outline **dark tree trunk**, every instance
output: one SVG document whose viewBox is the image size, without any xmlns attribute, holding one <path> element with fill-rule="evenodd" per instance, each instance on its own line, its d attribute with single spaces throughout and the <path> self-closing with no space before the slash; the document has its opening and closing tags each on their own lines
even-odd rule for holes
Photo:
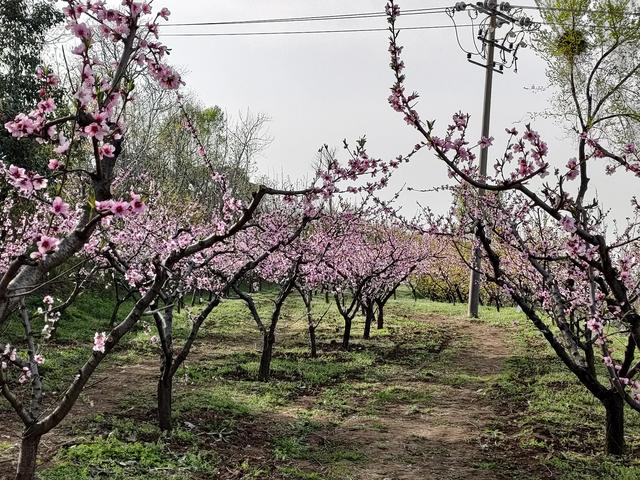
<svg viewBox="0 0 640 480">
<path fill-rule="evenodd" d="M 351 333 L 352 320 L 349 318 L 345 318 L 345 324 L 343 336 L 343 340 L 342 345 L 344 349 L 348 349 L 349 348 L 349 344 Z"/>
<path fill-rule="evenodd" d="M 327 291 L 325 291 L 325 303 L 329 304 L 329 292 Z"/>
<path fill-rule="evenodd" d="M 38 449 L 41 437 L 25 436 L 22 439 L 21 444 L 17 470 L 15 480 L 33 480 L 35 476 L 37 456 Z"/>
<path fill-rule="evenodd" d="M 393 299 L 396 300 L 397 300 L 397 291 L 395 288 L 393 291 Z"/>
<path fill-rule="evenodd" d="M 163 431 L 171 431 L 172 427 L 172 387 L 173 377 L 170 375 L 162 375 L 158 382 L 157 394 L 158 408 L 158 414 L 159 428 Z"/>
<path fill-rule="evenodd" d="M 312 358 L 317 358 L 316 329 L 316 325 L 313 318 L 312 305 L 313 293 L 309 292 L 310 293 L 306 294 L 301 290 L 299 290 L 301 296 L 305 305 L 307 317 L 308 328 L 310 347 L 310 353 Z"/>
<path fill-rule="evenodd" d="M 417 302 L 418 297 L 416 289 L 411 282 L 410 284 L 409 282 L 409 286 L 411 290 L 411 292 L 415 303 L 416 302 Z"/>
<path fill-rule="evenodd" d="M 270 377 L 270 368 L 272 357 L 273 351 L 273 347 L 275 343 L 275 335 L 273 332 L 269 332 L 269 333 L 263 336 L 263 348 L 260 362 L 258 378 L 259 381 L 269 381 Z"/>
<path fill-rule="evenodd" d="M 316 334 L 314 325 L 310 324 L 309 325 L 308 329 L 309 333 L 310 349 L 311 357 L 316 359 L 317 355 L 317 349 Z"/>
<path fill-rule="evenodd" d="M 603 401 L 606 412 L 606 450 L 608 454 L 615 455 L 622 455 L 625 450 L 624 427 L 624 401 L 617 393 L 613 392 L 610 396 Z"/>
<path fill-rule="evenodd" d="M 464 298 L 461 291 L 460 292 L 460 287 L 457 285 L 456 284 L 455 290 L 458 297 L 458 301 L 461 303 L 465 302 L 464 301 Z M 455 301 L 454 299 L 454 303 L 455 305 Z"/>
<path fill-rule="evenodd" d="M 378 309 L 377 318 L 377 329 L 383 329 L 384 327 L 384 303 L 378 301 L 377 305 Z"/>
<path fill-rule="evenodd" d="M 373 321 L 374 314 L 374 310 L 373 305 L 368 305 L 365 307 L 363 307 L 365 311 L 365 322 L 363 338 L 366 339 L 370 339 L 371 325 Z"/>
</svg>

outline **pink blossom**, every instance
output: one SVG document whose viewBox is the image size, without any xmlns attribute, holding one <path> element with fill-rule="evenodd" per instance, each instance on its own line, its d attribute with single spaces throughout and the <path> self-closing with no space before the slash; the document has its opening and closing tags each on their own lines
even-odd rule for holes
<svg viewBox="0 0 640 480">
<path fill-rule="evenodd" d="M 159 83 L 162 88 L 176 90 L 183 83 L 179 74 L 174 69 L 167 65 L 153 62 L 150 62 L 148 66 L 148 70 L 151 76 Z"/>
<path fill-rule="evenodd" d="M 573 217 L 565 216 L 564 215 L 560 221 L 560 222 L 565 231 L 572 233 L 576 231 L 576 223 Z"/>
<path fill-rule="evenodd" d="M 15 362 L 17 358 L 17 351 L 14 347 L 13 349 L 10 344 L 6 344 L 4 349 L 3 356 L 7 357 L 11 362 Z"/>
<path fill-rule="evenodd" d="M 115 154 L 115 148 L 112 144 L 106 143 L 101 146 L 100 150 L 100 154 L 104 157 L 112 158 Z"/>
<path fill-rule="evenodd" d="M 129 214 L 129 203 L 128 203 L 124 201 L 116 201 L 112 203 L 111 208 L 111 212 L 117 217 L 121 217 L 127 215 L 128 212 Z"/>
<path fill-rule="evenodd" d="M 143 201 L 142 202 L 141 196 L 133 192 L 131 192 L 131 196 L 130 207 L 132 213 L 137 214 L 144 212 L 144 211 L 146 207 Z"/>
<path fill-rule="evenodd" d="M 48 164 L 48 168 L 51 170 L 58 170 L 62 164 L 61 163 L 58 159 L 54 158 L 53 158 L 49 160 Z"/>
<path fill-rule="evenodd" d="M 26 383 L 28 380 L 32 375 L 30 368 L 26 366 L 22 368 L 22 374 L 18 380 L 19 383 L 22 384 Z"/>
<path fill-rule="evenodd" d="M 43 355 L 39 354 L 37 354 L 34 356 L 34 360 L 38 365 L 42 365 L 45 363 L 45 359 Z"/>
<path fill-rule="evenodd" d="M 144 280 L 144 275 L 140 272 L 137 270 L 133 268 L 131 268 L 125 272 L 125 278 L 130 286 L 134 287 L 136 286 Z"/>
<path fill-rule="evenodd" d="M 56 215 L 65 216 L 68 214 L 69 210 L 69 205 L 63 201 L 62 197 L 56 196 L 52 203 L 52 212 Z"/>
<path fill-rule="evenodd" d="M 82 43 L 72 48 L 71 52 L 75 55 L 80 56 L 82 56 L 86 51 L 86 47 L 84 43 Z"/>
<path fill-rule="evenodd" d="M 97 140 L 102 141 L 105 135 L 109 133 L 109 129 L 105 125 L 94 122 L 84 128 L 84 132 L 90 137 L 96 138 Z"/>
<path fill-rule="evenodd" d="M 97 211 L 110 211 L 113 205 L 113 200 L 107 200 L 103 201 L 96 201 L 95 203 L 95 207 Z"/>
<path fill-rule="evenodd" d="M 43 296 L 43 303 L 47 304 L 48 305 L 52 305 L 54 302 L 54 300 L 52 296 L 48 295 L 47 294 L 44 298 Z"/>
<path fill-rule="evenodd" d="M 568 180 L 572 180 L 576 178 L 578 176 L 579 172 L 578 167 L 578 163 L 576 158 L 571 158 L 568 162 L 566 166 L 569 170 L 569 171 L 566 175 L 566 176 Z"/>
<path fill-rule="evenodd" d="M 494 138 L 495 137 L 485 137 L 483 136 L 479 142 L 479 144 L 480 148 L 484 149 L 487 148 L 493 144 Z"/>
<path fill-rule="evenodd" d="M 55 152 L 61 155 L 67 152 L 70 146 L 70 141 L 65 138 L 63 134 L 60 134 L 59 143 L 60 144 L 56 147 L 54 149 Z"/>
<path fill-rule="evenodd" d="M 96 332 L 94 338 L 94 342 L 93 351 L 96 352 L 105 353 L 105 344 L 107 339 L 106 332 Z"/>
<path fill-rule="evenodd" d="M 26 177 L 26 171 L 24 168 L 18 167 L 14 165 L 10 165 L 9 170 L 9 178 L 15 181 L 21 180 L 21 179 Z"/>
<path fill-rule="evenodd" d="M 89 27 L 88 27 L 86 23 L 74 23 L 69 26 L 69 29 L 73 35 L 81 39 L 89 39 L 91 36 L 91 31 Z"/>
<path fill-rule="evenodd" d="M 160 10 L 159 15 L 160 16 L 165 20 L 168 20 L 171 13 L 169 9 L 165 7 Z"/>
<path fill-rule="evenodd" d="M 43 177 L 39 175 L 34 175 L 31 180 L 32 184 L 34 190 L 41 190 L 47 187 L 48 181 Z"/>
<path fill-rule="evenodd" d="M 48 99 L 40 101 L 38 104 L 37 108 L 43 113 L 49 113 L 53 112 L 56 108 L 55 102 L 52 98 L 48 98 Z"/>
<path fill-rule="evenodd" d="M 37 243 L 38 251 L 41 254 L 45 254 L 56 250 L 59 244 L 59 240 L 53 237 L 45 236 L 47 235 L 42 235 Z"/>
</svg>

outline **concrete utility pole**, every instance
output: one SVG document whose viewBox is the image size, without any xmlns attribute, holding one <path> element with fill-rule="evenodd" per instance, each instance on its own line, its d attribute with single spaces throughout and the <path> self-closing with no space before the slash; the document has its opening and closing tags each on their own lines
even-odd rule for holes
<svg viewBox="0 0 640 480">
<path fill-rule="evenodd" d="M 482 42 L 482 49 L 476 48 L 476 52 L 467 51 L 460 45 L 467 54 L 467 58 L 470 62 L 485 68 L 485 78 L 482 127 L 482 138 L 489 138 L 490 126 L 493 77 L 494 72 L 502 74 L 505 68 L 513 66 L 517 73 L 517 52 L 519 48 L 527 46 L 523 40 L 524 35 L 537 27 L 529 18 L 521 14 L 521 10 L 515 9 L 507 2 L 500 3 L 496 0 L 486 0 L 471 4 L 459 1 L 452 9 L 447 12 L 455 24 L 454 13 L 467 10 L 472 23 L 480 15 L 485 15 L 478 28 L 477 39 Z M 481 281 L 480 277 L 481 257 L 481 248 L 478 244 L 472 250 L 471 267 L 468 302 L 468 315 L 473 318 L 478 318 Z M 480 149 L 480 161 L 479 168 L 481 179 L 487 178 L 488 146 Z M 505 26 L 510 27 L 503 38 L 498 39 L 496 33 L 499 27 Z M 475 54 L 485 59 L 484 63 L 479 62 L 472 59 Z M 480 202 L 484 192 L 483 188 L 478 190 L 478 202 Z M 476 219 L 476 230 L 479 226 L 481 219 Z M 500 52 L 496 63 L 496 49 Z"/>
<path fill-rule="evenodd" d="M 495 42 L 496 19 L 495 8 L 498 5 L 494 3 L 490 19 L 488 37 L 488 49 L 486 63 L 483 109 L 482 137 L 489 138 L 493 76 L 494 70 Z M 468 315 L 472 318 L 477 318 L 479 313 L 480 279 L 480 275 L 479 271 L 481 264 L 481 247 L 477 245 L 473 248 L 472 255 L 472 268 L 470 276 L 468 303 Z M 487 173 L 488 146 L 480 150 L 480 172 L 481 178 L 485 178 Z M 484 194 L 484 189 L 479 189 L 478 194 L 479 200 Z"/>
</svg>

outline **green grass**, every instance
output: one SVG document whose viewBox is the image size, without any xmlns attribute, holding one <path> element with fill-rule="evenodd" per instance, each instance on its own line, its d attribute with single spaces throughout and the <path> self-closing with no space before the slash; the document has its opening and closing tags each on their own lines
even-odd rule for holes
<svg viewBox="0 0 640 480">
<path fill-rule="evenodd" d="M 131 442 L 120 440 L 116 435 L 105 438 L 101 438 L 65 449 L 57 455 L 55 466 L 44 471 L 41 475 L 42 480 L 60 480 L 73 478 L 75 480 L 88 480 L 96 478 L 107 478 L 115 480 L 138 479 L 159 480 L 165 478 L 180 480 L 193 478 L 193 472 L 200 474 L 213 473 L 215 464 L 208 454 L 192 452 L 180 453 L 172 451 L 169 446 L 160 441 L 151 443 L 136 441 Z"/>
<path fill-rule="evenodd" d="M 60 429 L 66 443 L 41 470 L 41 479 L 215 479 L 220 472 L 234 472 L 231 478 L 293 480 L 351 480 L 368 461 L 383 461 L 366 455 L 364 446 L 339 430 L 352 419 L 349 429 L 373 436 L 389 432 L 388 415 L 399 415 L 411 419 L 430 414 L 433 405 L 462 387 L 482 391 L 503 415 L 495 418 L 479 440 L 486 449 L 486 458 L 477 458 L 477 468 L 500 475 L 510 472 L 522 479 L 595 480 L 640 480 L 640 467 L 631 456 L 616 460 L 603 455 L 603 410 L 556 358 L 539 334 L 512 308 L 481 308 L 481 322 L 509 330 L 513 352 L 500 375 L 480 375 L 471 364 L 452 369 L 460 348 L 472 346 L 474 340 L 428 320 L 435 317 L 461 318 L 466 315 L 466 304 L 450 305 L 420 300 L 415 302 L 405 290 L 385 308 L 386 328 L 372 331 L 372 340 L 361 340 L 362 317 L 355 320 L 351 350 L 339 349 L 342 321 L 335 307 L 318 297 L 313 305 L 316 316 L 326 315 L 318 330 L 319 357 L 310 358 L 306 335 L 306 320 L 302 302 L 294 295 L 285 303 L 278 331 L 270 383 L 256 382 L 261 337 L 243 302 L 226 299 L 205 324 L 192 355 L 176 375 L 174 387 L 174 432 L 162 435 L 154 421 L 153 382 L 128 387 L 137 390 L 114 393 L 108 411 L 75 417 Z M 100 292 L 83 297 L 62 319 L 57 337 L 45 349 L 46 362 L 42 369 L 46 390 L 61 392 L 90 353 L 94 331 L 106 330 L 112 301 L 107 293 Z M 136 327 L 97 372 L 106 372 L 113 365 L 158 364 L 158 348 L 149 341 L 154 325 Z M 175 315 L 175 343 L 179 347 L 189 330 L 188 315 L 201 307 L 185 308 Z M 640 415 L 627 412 L 627 439 L 632 449 L 640 450 Z M 272 306 L 268 291 L 256 296 L 259 310 L 266 315 Z M 20 343 L 20 327 L 13 321 L 8 332 L 11 341 Z M 0 443 L 0 456 L 14 455 L 11 443 Z M 416 459 L 403 452 L 393 461 L 405 464 Z M 6 403 L 0 401 L 0 423 L 8 410 Z M 88 395 L 95 396 L 101 390 L 98 384 Z"/>
<path fill-rule="evenodd" d="M 640 479 L 640 464 L 633 455 L 616 459 L 604 455 L 604 440 L 605 412 L 602 406 L 561 362 L 555 355 L 540 334 L 523 318 L 513 320 L 499 318 L 491 320 L 495 324 L 506 325 L 515 321 L 518 327 L 512 330 L 514 353 L 507 361 L 504 371 L 490 388 L 490 394 L 496 396 L 510 416 L 513 424 L 506 428 L 512 431 L 510 441 L 520 449 L 519 456 L 533 458 L 550 470 L 560 480 L 619 480 Z M 637 451 L 640 447 L 640 415 L 632 411 L 626 411 L 626 438 L 630 451 Z M 508 468 L 518 468 L 513 463 Z"/>
</svg>

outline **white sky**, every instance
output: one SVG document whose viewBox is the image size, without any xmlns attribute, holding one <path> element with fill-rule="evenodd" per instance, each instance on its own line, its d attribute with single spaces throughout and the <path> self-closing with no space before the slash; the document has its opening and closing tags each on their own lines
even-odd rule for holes
<svg viewBox="0 0 640 480">
<path fill-rule="evenodd" d="M 207 105 L 219 105 L 230 115 L 249 110 L 270 115 L 269 133 L 275 140 L 258 161 L 259 172 L 279 177 L 282 173 L 294 179 L 309 175 L 318 149 L 324 143 L 340 147 L 343 138 L 353 141 L 366 133 L 370 155 L 388 159 L 411 149 L 419 137 L 389 106 L 386 100 L 393 80 L 387 52 L 387 32 L 304 35 L 224 37 L 161 37 L 172 50 L 170 64 L 187 71 L 187 86 Z M 421 92 L 419 108 L 422 119 L 437 119 L 436 130 L 444 131 L 452 113 L 461 110 L 472 114 L 471 131 L 480 136 L 484 69 L 468 63 L 458 46 L 452 29 L 407 31 L 400 35 L 407 67 L 407 89 Z M 156 7 L 167 6 L 172 12 L 171 23 L 235 20 L 382 11 L 385 0 L 156 0 Z M 544 65 L 531 49 L 520 50 L 519 72 L 508 71 L 503 75 L 495 75 L 491 132 L 498 140 L 490 155 L 501 155 L 500 139 L 505 128 L 517 122 L 522 130 L 533 112 L 540 112 L 547 107 L 547 93 L 533 93 L 531 86 L 546 86 Z M 385 18 L 372 19 L 218 27 L 163 27 L 161 33 L 225 32 L 387 27 Z M 423 149 L 410 166 L 406 165 L 395 177 L 392 188 L 405 184 L 419 188 L 433 187 L 448 181 L 444 166 Z M 550 145 L 552 165 L 563 166 L 573 154 L 572 142 L 565 137 L 563 129 L 549 120 L 537 119 L 532 124 Z M 620 184 L 623 174 L 603 181 L 602 192 L 611 192 L 606 204 L 624 212 L 630 195 L 619 196 L 620 188 L 631 188 L 632 183 Z M 402 197 L 408 214 L 414 209 L 416 200 L 429 204 L 437 211 L 445 211 L 449 204 L 445 197 L 407 194 Z M 400 18 L 399 26 L 450 24 L 450 19 L 443 13 Z M 454 0 L 401 0 L 400 6 L 405 9 L 446 6 Z M 523 0 L 517 4 L 532 5 L 534 0 Z M 463 29 L 470 43 L 470 29 Z M 467 23 L 462 14 L 459 22 Z"/>
</svg>

